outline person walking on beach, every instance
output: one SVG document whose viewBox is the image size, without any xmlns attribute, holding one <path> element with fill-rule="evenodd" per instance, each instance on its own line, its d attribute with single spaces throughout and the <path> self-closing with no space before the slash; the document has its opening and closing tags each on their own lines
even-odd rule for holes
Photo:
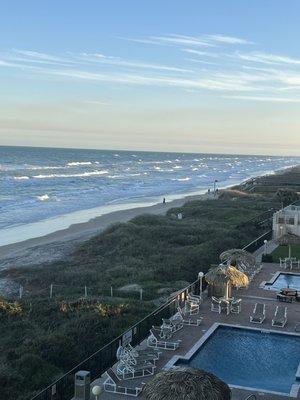
<svg viewBox="0 0 300 400">
<path fill-rule="evenodd" d="M 166 200 L 167 199 L 163 198 L 163 204 L 166 204 Z"/>
</svg>

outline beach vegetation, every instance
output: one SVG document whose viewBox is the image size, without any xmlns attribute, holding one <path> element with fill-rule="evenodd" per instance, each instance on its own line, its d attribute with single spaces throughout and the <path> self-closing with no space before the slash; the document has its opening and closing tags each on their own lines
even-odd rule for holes
<svg viewBox="0 0 300 400">
<path fill-rule="evenodd" d="M 17 302 L 6 299 L 1 313 L 0 360 L 0 384 L 6 400 L 27 400 L 44 387 L 123 332 L 167 299 L 170 294 L 194 281 L 199 271 L 206 273 L 211 266 L 219 263 L 219 255 L 225 250 L 232 248 L 241 248 L 266 231 L 266 227 L 258 225 L 259 216 L 271 207 L 281 206 L 275 196 L 267 197 L 259 195 L 240 195 L 234 192 L 234 202 L 231 195 L 223 196 L 217 200 L 202 201 L 198 200 L 188 201 L 184 206 L 171 209 L 164 215 L 142 215 L 126 223 L 118 223 L 82 244 L 66 260 L 13 269 L 1 274 L 24 287 L 24 298 Z M 53 284 L 53 297 L 49 298 L 49 286 Z M 178 213 L 182 213 L 183 219 L 177 219 Z M 87 285 L 87 297 L 82 298 Z M 142 288 L 143 300 L 139 299 Z"/>
</svg>

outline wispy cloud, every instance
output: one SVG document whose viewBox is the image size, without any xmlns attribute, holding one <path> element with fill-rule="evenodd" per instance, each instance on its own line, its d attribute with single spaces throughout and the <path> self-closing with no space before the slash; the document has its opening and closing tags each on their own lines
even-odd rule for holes
<svg viewBox="0 0 300 400">
<path fill-rule="evenodd" d="M 111 106 L 114 104 L 110 103 L 97 100 L 85 100 L 84 103 L 87 104 L 95 106 Z"/>
<path fill-rule="evenodd" d="M 78 53 L 50 54 L 33 50 L 13 49 L 8 53 L 0 54 L 0 67 L 17 71 L 31 79 L 35 77 L 46 79 L 88 81 L 118 85 L 122 84 L 127 85 L 162 87 L 171 87 L 191 91 L 213 91 L 222 93 L 226 92 L 227 97 L 243 100 L 298 103 L 300 96 L 300 59 L 289 56 L 258 51 L 245 51 L 245 46 L 256 46 L 253 42 L 243 38 L 218 34 L 204 34 L 195 36 L 176 34 L 170 34 L 143 38 L 128 39 L 134 42 L 143 41 L 148 44 L 167 46 L 164 53 L 154 48 L 147 55 L 147 60 L 139 59 L 128 59 L 99 51 L 89 52 L 83 51 Z M 91 100 L 88 104 L 103 105 L 101 101 Z M 284 96 L 289 90 L 289 97 Z"/>
<path fill-rule="evenodd" d="M 8 56 L 11 60 L 16 61 L 21 61 L 29 63 L 45 64 L 52 65 L 63 65 L 76 64 L 76 61 L 67 56 L 63 57 L 36 51 L 29 50 L 13 49 L 11 53 Z"/>
<path fill-rule="evenodd" d="M 254 44 L 254 42 L 241 38 L 235 37 L 219 34 L 216 34 L 212 35 L 207 35 L 205 36 L 209 41 L 225 44 Z"/>
<path fill-rule="evenodd" d="M 153 64 L 140 62 L 123 60 L 123 59 L 115 57 L 107 57 L 101 54 L 90 54 L 84 53 L 82 61 L 87 61 L 97 63 L 108 64 L 116 66 L 127 67 L 132 68 L 151 69 L 160 71 L 181 72 L 194 72 L 190 69 L 177 67 L 164 65 L 160 64 Z"/>
<path fill-rule="evenodd" d="M 160 43 L 163 43 L 177 45 L 181 45 L 179 46 L 186 45 L 200 47 L 212 47 L 215 45 L 209 40 L 204 40 L 206 39 L 200 37 L 190 36 L 171 34 L 173 35 L 163 36 L 154 36 L 150 37 L 150 40 Z"/>
<path fill-rule="evenodd" d="M 300 65 L 300 59 L 297 59 L 286 56 L 281 55 L 277 55 L 259 52 L 252 52 L 248 53 L 237 53 L 237 57 L 241 59 L 242 60 L 265 64 L 285 64 Z"/>
<path fill-rule="evenodd" d="M 184 46 L 207 47 L 214 47 L 220 45 L 243 45 L 252 44 L 254 43 L 245 39 L 221 34 L 205 34 L 197 36 L 186 35 L 176 34 L 167 34 L 169 35 L 155 36 L 151 36 L 144 38 L 121 38 L 123 39 L 135 42 L 146 44 L 167 45 L 179 46 L 186 45 Z"/>
<path fill-rule="evenodd" d="M 180 49 L 184 52 L 199 56 L 203 56 L 208 57 L 218 58 L 220 55 L 219 53 L 215 53 L 204 51 L 197 50 L 188 48 L 182 48 L 184 49 Z"/>
<path fill-rule="evenodd" d="M 300 98 L 293 98 L 277 97 L 257 96 L 249 96 L 231 95 L 222 96 L 223 98 L 240 100 L 253 101 L 265 102 L 280 103 L 300 103 Z"/>
</svg>

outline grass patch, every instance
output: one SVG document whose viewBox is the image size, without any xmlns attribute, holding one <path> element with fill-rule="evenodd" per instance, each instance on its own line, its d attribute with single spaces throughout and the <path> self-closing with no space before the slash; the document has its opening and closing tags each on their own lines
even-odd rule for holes
<svg viewBox="0 0 300 400">
<path fill-rule="evenodd" d="M 283 258 L 281 259 L 288 257 L 289 253 L 289 249 L 288 246 L 279 246 L 271 253 L 273 257 L 273 262 L 277 262 L 281 261 L 278 259 Z M 300 245 L 292 245 L 291 248 L 291 256 L 297 258 L 295 259 L 300 259 Z"/>
</svg>

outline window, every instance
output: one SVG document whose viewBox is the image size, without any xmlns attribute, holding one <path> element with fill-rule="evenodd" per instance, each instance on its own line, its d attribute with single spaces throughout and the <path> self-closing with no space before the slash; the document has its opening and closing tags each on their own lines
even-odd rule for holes
<svg viewBox="0 0 300 400">
<path fill-rule="evenodd" d="M 288 218 L 287 224 L 292 225 L 294 225 L 294 218 Z"/>
<path fill-rule="evenodd" d="M 285 222 L 283 217 L 278 217 L 278 223 L 280 224 L 284 224 L 284 222 Z"/>
</svg>

